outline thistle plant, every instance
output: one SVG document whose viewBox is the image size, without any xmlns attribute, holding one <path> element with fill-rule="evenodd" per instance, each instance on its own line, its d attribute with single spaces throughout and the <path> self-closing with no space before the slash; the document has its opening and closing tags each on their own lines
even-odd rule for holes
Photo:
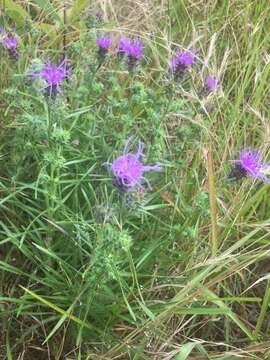
<svg viewBox="0 0 270 360">
<path fill-rule="evenodd" d="M 122 8 L 115 12 L 119 26 L 112 28 L 111 7 L 104 7 L 103 26 L 95 19 L 96 5 L 91 3 L 91 24 L 84 21 L 81 11 L 87 2 L 75 2 L 61 19 L 61 9 L 52 2 L 44 7 L 39 0 L 29 10 L 19 2 L 6 1 L 2 10 L 18 23 L 18 34 L 8 32 L 8 25 L 0 31 L 1 54 L 19 58 L 15 68 L 11 61 L 2 61 L 0 98 L 1 126 L 0 272 L 0 314 L 3 342 L 1 349 L 5 358 L 98 358 L 149 359 L 153 357 L 176 358 L 227 358 L 232 352 L 237 356 L 267 357 L 269 332 L 267 314 L 270 296 L 267 268 L 269 245 L 268 159 L 267 91 L 269 70 L 265 37 L 269 6 L 241 7 L 217 6 L 212 18 L 213 4 L 208 1 L 201 13 L 185 1 L 180 5 L 173 1 L 165 12 L 161 3 L 156 10 L 163 17 L 156 27 L 156 19 L 141 24 L 133 17 L 139 4 L 135 3 L 132 15 L 122 23 Z M 201 52 L 177 51 L 170 61 L 167 77 L 164 71 L 168 66 L 166 49 L 177 42 L 189 39 Z M 229 156 L 239 145 L 248 143 L 261 149 L 245 148 L 230 163 L 229 176 L 226 171 Z M 205 79 L 197 64 L 221 64 L 218 73 L 210 72 Z M 215 111 L 199 114 L 198 106 L 215 98 Z M 213 96 L 219 89 L 225 71 L 224 97 Z M 252 35 L 242 30 L 246 25 L 242 19 L 251 19 Z M 156 6 L 140 10 L 138 17 L 148 16 Z M 41 61 L 49 52 L 62 61 Z M 232 180 L 248 179 L 231 187 L 226 177 Z M 197 24 L 201 32 L 205 26 L 204 38 L 196 37 Z M 42 23 L 32 20 L 33 15 L 42 14 Z M 234 36 L 224 38 L 222 34 L 230 33 L 233 25 Z M 199 99 L 194 92 L 198 85 L 202 95 Z M 182 81 L 187 78 L 188 88 L 183 91 Z M 114 40 L 121 29 L 127 34 Z M 145 54 L 154 61 L 143 62 Z M 223 51 L 229 47 L 229 58 Z M 132 74 L 136 66 L 141 72 Z M 143 33 L 134 32 L 142 27 Z"/>
</svg>

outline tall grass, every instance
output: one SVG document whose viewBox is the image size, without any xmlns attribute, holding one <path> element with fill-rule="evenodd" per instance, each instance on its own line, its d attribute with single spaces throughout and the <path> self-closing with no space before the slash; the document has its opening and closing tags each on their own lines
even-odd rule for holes
<svg viewBox="0 0 270 360">
<path fill-rule="evenodd" d="M 63 4 L 55 2 L 14 2 L 5 0 L 2 23 L 9 28 L 15 22 L 21 39 L 19 63 L 7 58 L 5 51 L 1 46 L 1 125 L 0 268 L 1 350 L 3 359 L 232 359 L 240 357 L 248 359 L 266 359 L 270 356 L 269 347 L 269 215 L 268 186 L 245 178 L 239 182 L 228 182 L 229 160 L 237 158 L 239 149 L 250 146 L 258 149 L 269 159 L 269 40 L 269 1 L 169 1 L 131 2 L 111 1 L 88 5 L 86 1 L 72 1 L 63 22 Z M 122 154 L 126 139 L 132 135 L 131 151 L 136 150 L 138 138 L 146 144 L 147 163 L 163 165 L 163 173 L 151 173 L 148 178 L 153 188 L 124 193 L 115 185 L 108 164 Z M 95 38 L 99 32 L 110 32 L 115 43 L 120 34 L 139 35 L 145 43 L 145 60 L 134 73 L 130 74 L 111 52 L 102 66 L 97 66 Z M 24 75 L 49 55 L 55 62 L 62 58 L 64 51 L 73 65 L 70 80 L 64 85 L 64 95 L 53 100 L 45 97 L 40 89 L 41 83 Z M 180 48 L 197 50 L 197 67 L 181 87 L 167 76 L 168 60 L 172 53 Z M 220 83 L 217 93 L 202 98 L 198 97 L 205 74 L 217 74 Z M 95 15 L 99 10 L 105 20 L 101 24 Z M 63 50 L 63 33 L 68 46 Z"/>
</svg>

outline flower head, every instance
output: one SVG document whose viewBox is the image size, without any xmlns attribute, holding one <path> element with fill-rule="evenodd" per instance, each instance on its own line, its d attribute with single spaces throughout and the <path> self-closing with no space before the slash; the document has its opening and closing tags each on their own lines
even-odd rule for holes
<svg viewBox="0 0 270 360">
<path fill-rule="evenodd" d="M 209 91 L 214 92 L 217 90 L 218 85 L 218 81 L 216 77 L 211 76 L 207 76 L 205 79 L 205 84 L 204 84 L 206 89 Z"/>
<path fill-rule="evenodd" d="M 193 65 L 195 64 L 195 54 L 191 53 L 192 52 L 181 51 L 177 51 L 174 57 L 171 59 L 170 68 L 173 73 L 176 77 L 176 78 L 180 78 L 184 75 L 185 71 Z"/>
<path fill-rule="evenodd" d="M 15 31 L 14 30 L 13 35 L 8 35 L 6 31 L 2 28 L 0 28 L 0 33 L 2 34 L 2 38 L 0 42 L 2 42 L 3 46 L 7 49 L 11 57 L 17 57 L 18 53 L 18 49 L 17 51 L 18 45 L 18 39 L 17 39 Z"/>
<path fill-rule="evenodd" d="M 171 68 L 174 70 L 178 70 L 176 69 L 180 68 L 184 70 L 189 67 L 191 67 L 194 63 L 195 65 L 195 54 L 194 54 L 190 52 L 181 51 L 177 51 L 175 55 L 171 61 Z"/>
<path fill-rule="evenodd" d="M 107 35 L 105 36 L 98 36 L 97 41 L 97 43 L 99 47 L 98 53 L 98 57 L 99 65 L 101 65 L 104 61 L 108 52 L 111 42 L 111 40 L 109 36 Z"/>
<path fill-rule="evenodd" d="M 235 166 L 229 175 L 229 178 L 237 180 L 247 176 L 251 177 L 255 179 L 259 179 L 264 182 L 268 181 L 267 177 L 265 173 L 266 169 L 270 169 L 270 165 L 262 162 L 262 157 L 260 153 L 256 150 L 241 150 L 240 155 L 240 159 L 231 161 L 235 164 Z"/>
<path fill-rule="evenodd" d="M 125 52 L 128 57 L 129 58 L 135 61 L 141 60 L 143 56 L 143 43 L 139 40 L 141 39 L 130 40 L 126 45 Z"/>
<path fill-rule="evenodd" d="M 119 157 L 112 163 L 111 168 L 115 176 L 115 178 L 119 186 L 125 190 L 132 189 L 138 187 L 142 187 L 142 180 L 145 180 L 144 176 L 143 176 L 145 172 L 150 171 L 161 171 L 161 167 L 156 165 L 152 166 L 146 166 L 139 160 L 143 155 L 143 150 L 144 146 L 140 141 L 137 152 L 138 153 L 131 153 L 127 152 L 128 150 L 130 139 L 129 139 L 126 145 L 124 150 L 124 154 Z"/>
<path fill-rule="evenodd" d="M 55 95 L 58 93 L 62 93 L 61 83 L 64 80 L 69 76 L 69 71 L 67 67 L 67 60 L 65 57 L 64 60 L 58 65 L 53 64 L 48 61 L 46 62 L 38 72 L 36 72 L 29 74 L 35 77 L 39 77 L 43 79 L 46 83 L 45 91 L 47 95 L 52 96 L 50 95 Z"/>
<path fill-rule="evenodd" d="M 128 48 L 129 48 L 131 40 L 125 37 L 121 37 L 118 44 L 116 51 L 118 55 L 121 55 L 126 54 Z"/>
<path fill-rule="evenodd" d="M 98 36 L 97 40 L 97 44 L 99 47 L 101 49 L 106 52 L 107 52 L 110 46 L 111 42 L 111 40 L 109 36 L 107 35 L 105 36 Z"/>
<path fill-rule="evenodd" d="M 127 59 L 127 65 L 129 70 L 133 70 L 138 61 L 142 59 L 143 57 L 143 48 L 144 46 L 140 39 L 132 39 L 134 40 L 125 37 L 121 37 L 118 44 L 116 51 L 117 55 L 119 56 L 126 55 Z"/>
</svg>

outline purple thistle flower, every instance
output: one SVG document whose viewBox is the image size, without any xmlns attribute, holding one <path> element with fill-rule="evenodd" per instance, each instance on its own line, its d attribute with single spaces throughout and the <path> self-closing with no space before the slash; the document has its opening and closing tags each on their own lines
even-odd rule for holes
<svg viewBox="0 0 270 360">
<path fill-rule="evenodd" d="M 177 51 L 174 57 L 171 59 L 170 68 L 176 78 L 182 78 L 185 71 L 193 65 L 195 64 L 195 54 L 191 53 L 192 52 L 181 51 Z"/>
<path fill-rule="evenodd" d="M 125 37 L 121 37 L 118 44 L 117 49 L 116 48 L 117 55 L 121 55 L 126 54 L 128 48 L 129 48 L 131 40 Z"/>
<path fill-rule="evenodd" d="M 31 76 L 35 77 L 39 77 L 43 79 L 46 83 L 45 92 L 48 96 L 56 96 L 57 93 L 62 93 L 62 90 L 61 85 L 62 81 L 68 78 L 69 74 L 67 59 L 65 57 L 59 65 L 51 64 L 48 60 L 44 65 L 38 72 L 34 72 L 30 74 Z"/>
<path fill-rule="evenodd" d="M 124 154 L 117 158 L 111 165 L 111 169 L 115 175 L 115 179 L 120 188 L 126 190 L 133 189 L 137 187 L 142 187 L 142 181 L 144 180 L 148 181 L 143 176 L 145 172 L 150 171 L 161 171 L 161 167 L 156 165 L 152 166 L 146 166 L 140 161 L 140 157 L 144 156 L 143 151 L 144 146 L 140 140 L 137 152 L 136 154 L 127 152 L 129 145 L 131 139 L 129 139 L 126 144 L 124 150 Z"/>
<path fill-rule="evenodd" d="M 18 41 L 16 35 L 15 30 L 13 31 L 13 35 L 8 35 L 6 31 L 1 27 L 0 30 L 1 35 L 2 33 L 2 37 L 1 41 L 4 47 L 8 50 L 10 57 L 15 58 L 17 59 L 18 57 L 18 49 L 17 51 L 18 45 Z"/>
<path fill-rule="evenodd" d="M 137 61 L 142 59 L 143 55 L 143 43 L 139 40 L 141 39 L 136 39 L 129 42 L 126 47 L 125 52 L 128 57 L 134 61 Z"/>
<path fill-rule="evenodd" d="M 97 39 L 97 44 L 99 47 L 98 54 L 99 60 L 99 64 L 101 65 L 105 59 L 106 56 L 108 52 L 109 48 L 111 44 L 111 40 L 109 36 L 110 35 L 103 36 L 99 35 Z"/>
<path fill-rule="evenodd" d="M 217 78 L 216 78 L 212 76 L 208 76 L 205 78 L 205 82 L 204 84 L 205 88 L 209 91 L 214 92 L 216 91 L 218 86 L 218 82 Z"/>
<path fill-rule="evenodd" d="M 107 35 L 105 36 L 98 36 L 97 40 L 97 44 L 102 51 L 108 52 L 108 50 L 111 44 L 111 40 L 109 36 Z"/>
<path fill-rule="evenodd" d="M 265 170 L 270 169 L 270 165 L 262 162 L 262 157 L 260 153 L 256 150 L 241 150 L 240 155 L 240 160 L 232 160 L 231 162 L 235 164 L 235 167 L 231 171 L 228 177 L 229 179 L 233 179 L 238 180 L 242 178 L 247 176 L 251 177 L 255 179 L 259 179 L 264 182 L 269 182 L 265 173 Z"/>
<path fill-rule="evenodd" d="M 143 44 L 140 39 L 132 39 L 134 40 L 125 37 L 121 37 L 118 44 L 116 51 L 117 54 L 120 58 L 123 54 L 127 56 L 127 65 L 130 71 L 133 69 L 137 62 L 143 58 Z"/>
</svg>

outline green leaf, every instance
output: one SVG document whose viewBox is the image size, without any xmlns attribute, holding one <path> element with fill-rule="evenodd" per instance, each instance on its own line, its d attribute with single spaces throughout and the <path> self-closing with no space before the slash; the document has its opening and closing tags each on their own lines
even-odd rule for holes
<svg viewBox="0 0 270 360">
<path fill-rule="evenodd" d="M 188 359 L 189 354 L 190 354 L 193 349 L 197 344 L 196 342 L 190 342 L 183 345 L 180 351 L 175 358 L 175 360 L 183 360 Z"/>
<path fill-rule="evenodd" d="M 202 307 L 198 308 L 194 307 L 189 307 L 191 308 L 176 308 L 176 311 L 175 309 L 174 313 L 179 314 L 201 315 L 225 315 L 230 313 L 230 310 L 226 308 L 222 308 L 216 307 L 218 308 L 210 307 Z"/>
<path fill-rule="evenodd" d="M 69 17 L 69 21 L 71 22 L 77 19 L 81 13 L 86 7 L 89 3 L 89 1 L 87 0 L 75 0 L 74 4 L 71 10 Z"/>
<path fill-rule="evenodd" d="M 17 26 L 23 26 L 25 23 L 25 21 L 28 16 L 28 14 L 21 5 L 17 4 L 15 1 L 11 0 L 5 0 L 5 10 L 8 16 L 15 22 Z"/>
<path fill-rule="evenodd" d="M 62 21 L 58 13 L 58 11 L 56 7 L 54 7 L 50 0 L 33 0 L 33 2 L 39 6 L 44 12 L 46 15 L 45 14 L 46 18 L 47 16 L 52 18 L 58 22 L 62 22 Z M 44 18 L 44 16 L 42 17 Z"/>
<path fill-rule="evenodd" d="M 80 325 L 80 326 L 85 327 L 91 330 L 93 330 L 94 327 L 93 326 L 82 321 L 82 320 L 75 316 L 69 313 L 70 309 L 67 311 L 64 310 L 59 307 L 58 306 L 43 298 L 42 296 L 38 295 L 32 291 L 20 285 L 20 286 L 23 290 L 29 294 L 37 300 L 41 302 L 57 312 L 61 314 Z"/>
</svg>

